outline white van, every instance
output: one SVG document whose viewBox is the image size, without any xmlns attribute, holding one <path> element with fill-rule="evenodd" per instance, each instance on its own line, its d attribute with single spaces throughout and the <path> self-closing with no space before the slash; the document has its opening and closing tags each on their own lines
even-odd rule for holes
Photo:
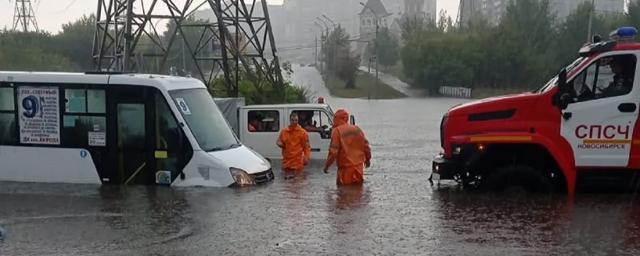
<svg viewBox="0 0 640 256">
<path fill-rule="evenodd" d="M 179 186 L 201 186 L 222 187 L 234 185 L 249 185 L 273 180 L 273 173 L 269 162 L 251 149 L 242 145 L 231 129 L 203 84 L 195 79 L 143 74 L 60 73 L 25 72 L 0 72 L 0 171 L 1 181 L 81 183 L 152 184 Z"/>
<path fill-rule="evenodd" d="M 308 131 L 312 154 L 311 160 L 322 160 L 327 158 L 331 135 L 331 130 L 333 119 L 333 110 L 326 104 L 284 104 L 280 105 L 250 105 L 239 108 L 239 118 L 240 120 L 238 133 L 241 140 L 245 145 L 255 150 L 268 159 L 282 159 L 282 150 L 275 144 L 281 130 L 289 125 L 289 117 L 291 113 L 297 113 L 301 122 L 308 121 L 309 126 L 302 126 Z M 250 129 L 250 122 L 255 122 L 256 126 Z"/>
<path fill-rule="evenodd" d="M 328 154 L 334 113 L 330 105 L 324 103 L 324 99 L 320 98 L 319 103 L 307 104 L 245 105 L 243 98 L 220 98 L 215 101 L 222 110 L 230 124 L 244 145 L 251 148 L 263 156 L 270 160 L 278 160 L 282 159 L 282 151 L 276 144 L 277 139 L 281 130 L 289 125 L 289 117 L 291 113 L 297 113 L 299 117 L 299 122 L 308 132 L 312 154 L 311 160 L 325 160 Z M 355 118 L 350 115 L 350 122 L 355 125 Z"/>
</svg>

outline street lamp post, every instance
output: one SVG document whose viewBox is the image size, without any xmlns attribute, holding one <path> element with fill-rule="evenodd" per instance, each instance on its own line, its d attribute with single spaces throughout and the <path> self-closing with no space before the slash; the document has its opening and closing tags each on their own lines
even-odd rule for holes
<svg viewBox="0 0 640 256">
<path fill-rule="evenodd" d="M 324 47 L 325 46 L 327 45 L 324 45 L 327 40 L 327 39 L 329 36 L 329 24 L 323 20 L 317 17 L 315 18 L 320 21 L 324 26 L 321 26 L 321 28 L 323 27 L 325 30 L 322 41 Z M 324 73 L 324 69 L 326 68 L 322 61 L 320 63 L 320 73 Z M 325 49 L 323 49 L 323 52 L 327 50 Z M 315 23 L 319 25 L 321 25 L 317 23 L 317 22 Z"/>
<path fill-rule="evenodd" d="M 330 34 L 329 29 L 330 31 L 330 27 L 328 23 L 319 17 L 316 17 L 316 19 L 324 24 L 324 25 L 326 32 L 323 44 L 325 43 L 328 38 Z M 324 68 L 321 68 L 321 73 L 324 73 L 324 69 L 326 68 L 326 65 L 324 65 Z M 324 49 L 325 51 L 327 50 L 325 49 Z M 325 46 L 326 48 L 326 45 Z"/>
<path fill-rule="evenodd" d="M 334 28 L 337 27 L 337 24 L 331 19 L 324 14 L 321 15 L 321 16 L 332 24 Z"/>
<path fill-rule="evenodd" d="M 368 6 L 362 2 L 360 2 L 360 6 L 361 5 L 372 12 L 375 18 L 375 28 L 374 49 L 375 66 L 376 78 L 376 87 L 377 89 L 379 83 L 378 64 L 378 46 L 377 41 L 379 30 L 379 18 L 375 11 Z"/>
<path fill-rule="evenodd" d="M 595 0 L 592 0 L 591 3 L 591 7 L 592 9 L 590 13 L 588 27 L 587 43 L 591 41 L 592 37 L 591 39 L 593 19 L 593 18 L 595 10 Z"/>
<path fill-rule="evenodd" d="M 318 54 L 318 38 L 316 33 L 315 38 L 315 65 L 317 68 L 318 64 L 319 57 Z M 324 37 L 324 29 L 318 22 L 314 21 L 314 25 L 320 28 L 321 35 L 321 39 L 325 38 Z M 322 70 L 322 66 L 320 66 L 320 70 Z"/>
<path fill-rule="evenodd" d="M 324 20 L 319 17 L 316 17 L 317 20 L 323 23 L 324 26 L 326 30 L 326 34 L 328 35 L 329 33 L 330 27 L 328 23 Z"/>
</svg>

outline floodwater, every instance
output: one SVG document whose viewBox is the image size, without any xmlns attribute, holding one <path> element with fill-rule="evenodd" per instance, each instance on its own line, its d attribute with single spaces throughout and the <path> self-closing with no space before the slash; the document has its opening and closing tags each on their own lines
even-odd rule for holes
<svg viewBox="0 0 640 256">
<path fill-rule="evenodd" d="M 329 174 L 322 173 L 319 166 L 311 166 L 304 175 L 291 180 L 284 180 L 280 172 L 271 184 L 248 188 L 177 188 L 136 186 L 130 187 L 50 184 L 0 183 L 0 226 L 7 230 L 6 239 L 0 242 L 0 255 L 314 255 L 640 255 L 640 200 L 633 194 L 580 194 L 572 201 L 561 195 L 550 196 L 500 195 L 461 191 L 453 182 L 432 187 L 428 182 L 430 160 L 439 150 L 439 124 L 442 113 L 462 100 L 448 99 L 410 99 L 378 101 L 327 99 L 335 108 L 343 107 L 352 112 L 372 143 L 373 153 L 373 168 L 366 170 L 364 186 L 338 188 L 335 184 L 335 169 Z M 308 68 L 297 68 L 295 80 L 311 80 L 310 85 L 321 96 L 327 92 L 313 84 L 318 75 Z"/>
</svg>

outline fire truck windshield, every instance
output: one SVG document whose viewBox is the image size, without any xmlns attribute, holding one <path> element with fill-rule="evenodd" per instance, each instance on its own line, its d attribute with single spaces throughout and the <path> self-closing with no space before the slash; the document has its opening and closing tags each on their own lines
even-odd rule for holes
<svg viewBox="0 0 640 256">
<path fill-rule="evenodd" d="M 537 93 L 543 93 L 548 91 L 553 88 L 557 81 L 557 75 L 551 79 L 543 86 L 534 92 Z M 584 61 L 588 58 L 584 57 L 580 57 L 576 59 L 576 60 L 566 67 L 567 73 L 571 72 L 574 68 L 578 66 Z"/>
</svg>

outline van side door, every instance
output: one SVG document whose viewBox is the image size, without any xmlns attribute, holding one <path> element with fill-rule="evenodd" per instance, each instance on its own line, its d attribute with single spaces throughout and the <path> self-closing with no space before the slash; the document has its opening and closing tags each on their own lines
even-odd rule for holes
<svg viewBox="0 0 640 256">
<path fill-rule="evenodd" d="M 294 113 L 298 114 L 300 125 L 308 132 L 312 155 L 311 154 L 311 159 L 317 159 L 321 160 L 326 159 L 328 152 L 331 136 L 332 119 L 326 110 L 322 108 L 289 108 L 289 114 Z"/>
</svg>

